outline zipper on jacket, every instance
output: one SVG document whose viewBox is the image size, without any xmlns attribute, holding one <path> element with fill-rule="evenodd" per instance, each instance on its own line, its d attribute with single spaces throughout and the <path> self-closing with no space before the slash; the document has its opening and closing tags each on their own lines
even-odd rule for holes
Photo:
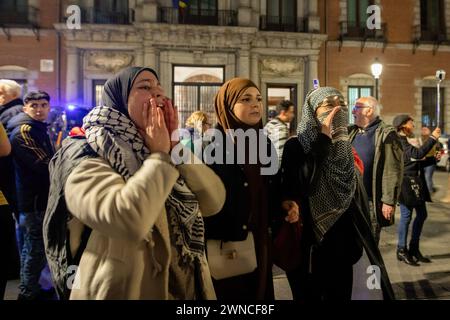
<svg viewBox="0 0 450 320">
<path fill-rule="evenodd" d="M 316 245 L 312 245 L 310 248 L 309 258 L 309 262 L 308 273 L 311 274 L 313 273 L 313 260 L 314 252 L 317 246 Z"/>
</svg>

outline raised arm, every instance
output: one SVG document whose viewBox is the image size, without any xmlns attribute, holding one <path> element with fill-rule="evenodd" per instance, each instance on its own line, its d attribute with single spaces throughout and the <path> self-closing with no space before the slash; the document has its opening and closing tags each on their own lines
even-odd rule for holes
<svg viewBox="0 0 450 320">
<path fill-rule="evenodd" d="M 163 213 L 165 202 L 179 175 L 175 167 L 170 164 L 168 154 L 154 153 L 145 160 L 142 166 L 127 182 L 102 159 L 97 158 L 82 161 L 69 176 L 65 186 L 67 207 L 76 218 L 93 229 L 110 237 L 120 237 L 138 241 L 143 239 L 153 226 L 159 215 Z"/>
</svg>

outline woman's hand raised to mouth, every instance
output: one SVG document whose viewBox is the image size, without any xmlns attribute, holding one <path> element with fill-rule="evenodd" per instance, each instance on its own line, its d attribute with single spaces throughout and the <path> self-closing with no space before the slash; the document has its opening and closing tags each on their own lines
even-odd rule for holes
<svg viewBox="0 0 450 320">
<path fill-rule="evenodd" d="M 147 103 L 144 104 L 143 112 L 143 116 L 145 128 L 144 130 L 140 129 L 139 130 L 144 139 L 145 144 L 151 153 L 157 152 L 170 153 L 171 145 L 168 128 L 167 130 L 164 114 L 162 108 L 156 106 L 156 102 L 152 97 L 150 105 Z"/>
<path fill-rule="evenodd" d="M 331 138 L 332 138 L 332 125 L 333 119 L 336 114 L 341 108 L 340 106 L 336 106 L 331 112 L 325 119 L 322 124 L 321 131 L 324 134 Z"/>
<path fill-rule="evenodd" d="M 163 99 L 164 103 L 164 107 L 163 107 L 166 126 L 168 130 L 171 141 L 171 148 L 172 148 L 177 144 L 179 143 L 178 126 L 179 125 L 178 112 L 177 108 L 173 106 L 172 101 L 168 98 L 167 97 Z"/>
</svg>

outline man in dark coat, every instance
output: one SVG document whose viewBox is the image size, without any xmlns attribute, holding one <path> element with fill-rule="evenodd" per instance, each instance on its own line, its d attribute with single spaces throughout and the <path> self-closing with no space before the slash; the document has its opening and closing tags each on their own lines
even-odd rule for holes
<svg viewBox="0 0 450 320">
<path fill-rule="evenodd" d="M 19 299 L 37 299 L 40 294 L 40 287 L 39 282 L 40 274 L 46 263 L 43 240 L 42 227 L 44 214 L 46 209 L 49 186 L 49 177 L 48 164 L 54 153 L 47 131 L 46 120 L 50 110 L 49 102 L 50 98 L 48 94 L 42 91 L 28 93 L 24 100 L 25 102 L 24 112 L 11 119 L 8 126 L 12 148 L 12 153 L 16 178 L 16 189 L 19 214 L 19 222 L 24 232 L 24 242 L 21 254 L 21 278 Z"/>
<path fill-rule="evenodd" d="M 20 98 L 21 90 L 21 86 L 16 81 L 4 79 L 0 79 L 0 121 L 6 130 L 9 120 L 23 111 L 23 102 Z M 14 170 L 11 155 L 1 158 L 0 159 L 0 170 L 2 173 L 0 177 L 0 188 L 3 192 L 5 197 L 8 201 L 10 208 L 17 214 L 14 179 Z"/>
</svg>

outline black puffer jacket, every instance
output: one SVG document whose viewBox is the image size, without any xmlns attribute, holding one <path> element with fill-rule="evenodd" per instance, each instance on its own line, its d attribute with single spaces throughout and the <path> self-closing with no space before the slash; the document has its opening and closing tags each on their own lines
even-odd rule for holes
<svg viewBox="0 0 450 320">
<path fill-rule="evenodd" d="M 425 180 L 425 176 L 423 170 L 423 164 L 420 159 L 424 158 L 437 142 L 437 140 L 431 138 L 426 141 L 421 147 L 417 148 L 408 142 L 407 138 L 401 135 L 400 140 L 402 144 L 403 151 L 404 173 L 404 177 L 419 177 L 421 182 L 422 192 L 422 198 L 424 201 L 431 202 L 430 194 Z M 402 187 L 399 202 L 404 204 L 408 195 L 404 194 L 411 191 L 403 186 Z M 408 180 L 404 178 L 404 182 Z"/>
<path fill-rule="evenodd" d="M 0 158 L 0 187 L 10 206 L 11 210 L 17 214 L 17 209 L 16 194 L 14 176 L 14 168 L 13 164 L 12 155 L 8 155 L 8 156 Z M 20 99 L 15 99 L 4 105 L 0 106 L 0 121 L 7 130 L 9 121 L 15 116 L 23 111 L 23 101 Z"/>
<path fill-rule="evenodd" d="M 45 211 L 47 201 L 49 186 L 49 179 L 48 164 L 54 153 L 47 131 L 47 123 L 34 120 L 26 113 L 21 113 L 9 121 L 8 127 L 12 149 L 12 155 L 14 164 L 17 199 L 19 211 L 24 212 Z"/>
<path fill-rule="evenodd" d="M 22 100 L 20 99 L 15 99 L 11 101 L 4 105 L 0 106 L 0 121 L 4 126 L 6 128 L 9 121 L 11 119 L 18 114 L 22 112 L 23 112 L 23 107 L 24 105 Z"/>
</svg>

